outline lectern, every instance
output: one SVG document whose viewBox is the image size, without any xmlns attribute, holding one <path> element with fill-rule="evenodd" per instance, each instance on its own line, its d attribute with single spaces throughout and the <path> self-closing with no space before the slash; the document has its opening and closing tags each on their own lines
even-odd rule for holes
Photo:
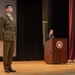
<svg viewBox="0 0 75 75">
<path fill-rule="evenodd" d="M 51 38 L 53 39 L 49 39 L 49 40 L 45 42 L 44 51 L 44 61 L 48 64 L 61 64 L 62 63 L 63 64 L 67 62 L 67 39 L 65 38 Z"/>
</svg>

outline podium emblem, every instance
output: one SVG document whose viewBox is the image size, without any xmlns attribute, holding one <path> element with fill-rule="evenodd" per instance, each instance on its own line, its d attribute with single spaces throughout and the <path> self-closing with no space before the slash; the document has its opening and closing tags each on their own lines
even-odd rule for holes
<svg viewBox="0 0 75 75">
<path fill-rule="evenodd" d="M 63 46 L 63 42 L 61 41 L 57 41 L 56 43 L 56 47 L 59 49 L 61 49 Z"/>
</svg>

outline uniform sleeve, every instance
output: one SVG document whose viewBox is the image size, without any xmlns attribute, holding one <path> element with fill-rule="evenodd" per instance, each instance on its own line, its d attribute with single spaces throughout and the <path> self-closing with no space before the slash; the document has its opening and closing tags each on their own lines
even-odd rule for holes
<svg viewBox="0 0 75 75">
<path fill-rule="evenodd" d="M 4 21 L 2 17 L 0 17 L 0 40 L 3 40 L 3 33 Z"/>
</svg>

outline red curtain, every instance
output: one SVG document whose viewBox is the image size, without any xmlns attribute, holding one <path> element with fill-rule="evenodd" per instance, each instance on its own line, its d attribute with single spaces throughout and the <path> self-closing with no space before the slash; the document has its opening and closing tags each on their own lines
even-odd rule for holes
<svg viewBox="0 0 75 75">
<path fill-rule="evenodd" d="M 75 59 L 75 0 L 69 0 L 69 60 L 71 60 Z"/>
</svg>

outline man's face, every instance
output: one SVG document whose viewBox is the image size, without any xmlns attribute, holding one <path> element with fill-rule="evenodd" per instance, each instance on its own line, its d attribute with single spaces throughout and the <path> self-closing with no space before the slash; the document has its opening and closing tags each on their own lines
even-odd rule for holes
<svg viewBox="0 0 75 75">
<path fill-rule="evenodd" d="M 13 8 L 10 6 L 8 6 L 6 10 L 7 13 L 11 13 L 12 15 L 13 11 Z"/>
<path fill-rule="evenodd" d="M 50 30 L 50 33 L 48 34 L 53 35 L 53 30 Z"/>
</svg>

